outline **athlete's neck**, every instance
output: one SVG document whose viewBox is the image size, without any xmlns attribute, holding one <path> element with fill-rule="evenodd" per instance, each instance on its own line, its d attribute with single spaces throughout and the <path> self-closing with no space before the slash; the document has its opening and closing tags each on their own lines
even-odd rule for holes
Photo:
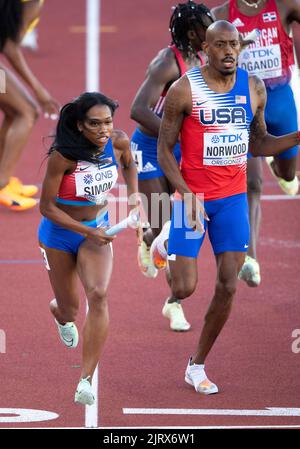
<svg viewBox="0 0 300 449">
<path fill-rule="evenodd" d="M 206 83 L 210 89 L 218 93 L 226 93 L 230 91 L 233 87 L 236 81 L 236 72 L 229 74 L 224 74 L 219 71 L 209 64 L 201 68 L 202 75 Z"/>
<path fill-rule="evenodd" d="M 236 0 L 238 9 L 243 13 L 247 15 L 256 15 L 263 9 L 264 9 L 268 0 Z"/>
</svg>

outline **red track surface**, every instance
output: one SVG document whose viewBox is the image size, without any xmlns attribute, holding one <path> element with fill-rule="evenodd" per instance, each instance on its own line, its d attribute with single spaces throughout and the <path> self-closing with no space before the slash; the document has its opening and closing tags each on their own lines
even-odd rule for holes
<svg viewBox="0 0 300 449">
<path fill-rule="evenodd" d="M 138 271 L 134 236 L 128 230 L 119 236 L 114 246 L 115 264 L 109 296 L 111 324 L 110 334 L 100 366 L 99 426 L 225 426 L 300 425 L 300 417 L 174 416 L 123 415 L 123 407 L 152 408 L 263 409 L 267 407 L 299 407 L 300 380 L 299 373 L 300 354 L 292 353 L 292 330 L 300 328 L 299 283 L 300 243 L 299 234 L 300 209 L 298 201 L 264 201 L 262 230 L 259 251 L 263 281 L 259 289 L 250 289 L 240 283 L 231 317 L 207 360 L 207 373 L 220 386 L 220 393 L 212 397 L 200 396 L 184 382 L 184 372 L 189 355 L 194 351 L 205 311 L 212 295 L 215 276 L 215 267 L 209 244 L 205 244 L 199 259 L 199 282 L 197 291 L 185 303 L 185 312 L 193 327 L 189 333 L 175 334 L 168 329 L 168 323 L 160 314 L 168 289 L 162 273 L 157 280 L 146 279 Z M 1 423 L 0 427 L 84 427 L 84 408 L 73 404 L 73 394 L 78 381 L 81 347 L 73 351 L 66 350 L 60 343 L 48 306 L 52 293 L 37 247 L 36 232 L 40 217 L 38 209 L 16 214 L 2 207 L 0 213 L 0 231 L 2 236 L 0 274 L 1 295 L 0 312 L 0 328 L 6 332 L 6 354 L 0 354 L 1 368 L 1 408 L 22 408 L 52 411 L 60 415 L 58 419 L 39 423 L 13 424 Z M 149 61 L 157 51 L 169 42 L 167 23 L 173 1 L 145 0 L 129 0 L 123 1 L 111 0 L 102 4 L 102 26 L 113 25 L 118 30 L 114 33 L 103 33 L 101 40 L 101 90 L 119 100 L 121 106 L 116 116 L 116 125 L 131 134 L 135 124 L 129 120 L 129 108 Z M 52 0 L 46 2 L 39 30 L 39 51 L 35 55 L 27 52 L 30 65 L 53 94 L 63 103 L 85 90 L 85 34 L 72 32 L 72 26 L 85 25 L 85 0 L 63 2 Z M 44 171 L 40 166 L 46 150 L 41 138 L 51 131 L 51 123 L 40 118 L 20 163 L 18 173 L 25 182 L 41 183 Z M 265 193 L 281 193 L 266 170 Z M 83 321 L 85 306 L 83 297 L 79 326 Z"/>
</svg>

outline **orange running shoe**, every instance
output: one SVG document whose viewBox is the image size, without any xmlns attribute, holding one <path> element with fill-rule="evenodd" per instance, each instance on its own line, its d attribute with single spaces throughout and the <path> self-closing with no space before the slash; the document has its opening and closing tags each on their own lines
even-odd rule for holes
<svg viewBox="0 0 300 449">
<path fill-rule="evenodd" d="M 25 185 L 16 177 L 10 177 L 9 180 L 9 186 L 12 191 L 18 195 L 24 196 L 27 197 L 31 197 L 35 196 L 38 191 L 38 187 L 34 185 Z"/>
<path fill-rule="evenodd" d="M 32 198 L 26 198 L 16 194 L 12 190 L 8 184 L 7 186 L 0 190 L 0 204 L 1 204 L 10 208 L 9 209 L 16 211 L 21 211 L 29 209 L 37 205 L 38 201 Z"/>
<path fill-rule="evenodd" d="M 150 257 L 155 268 L 159 270 L 166 268 L 167 264 L 167 252 L 165 247 L 165 243 L 169 237 L 171 221 L 167 221 L 164 225 L 160 233 L 153 241 L 150 248 Z"/>
<path fill-rule="evenodd" d="M 185 382 L 194 387 L 197 392 L 207 395 L 218 393 L 218 389 L 217 385 L 213 383 L 208 379 L 204 369 L 205 365 L 191 364 L 191 359 L 190 357 L 185 373 Z"/>
</svg>

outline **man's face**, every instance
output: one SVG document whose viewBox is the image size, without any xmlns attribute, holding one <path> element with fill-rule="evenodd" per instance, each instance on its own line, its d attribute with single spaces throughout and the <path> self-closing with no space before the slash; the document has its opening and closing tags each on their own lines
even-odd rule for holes
<svg viewBox="0 0 300 449">
<path fill-rule="evenodd" d="M 240 44 L 238 33 L 233 31 L 224 31 L 220 32 L 216 32 L 214 36 L 210 36 L 209 40 L 203 44 L 204 50 L 207 54 L 210 66 L 214 67 L 217 71 L 221 73 L 225 76 L 233 74 L 236 70 L 237 65 L 238 61 L 238 57 L 241 49 Z"/>
</svg>

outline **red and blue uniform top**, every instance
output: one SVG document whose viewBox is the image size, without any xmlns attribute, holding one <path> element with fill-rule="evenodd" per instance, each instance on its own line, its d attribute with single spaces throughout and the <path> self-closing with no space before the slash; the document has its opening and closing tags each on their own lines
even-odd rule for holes
<svg viewBox="0 0 300 449">
<path fill-rule="evenodd" d="M 204 194 L 204 200 L 215 200 L 246 192 L 246 176 L 247 156 L 251 121 L 253 117 L 250 100 L 248 73 L 240 68 L 237 69 L 235 85 L 228 93 L 216 93 L 208 87 L 202 75 L 200 68 L 196 67 L 186 73 L 190 85 L 192 96 L 192 113 L 184 118 L 181 131 L 181 151 L 182 157 L 180 167 L 183 178 L 193 193 Z"/>
<path fill-rule="evenodd" d="M 98 204 L 102 204 L 106 201 L 109 191 L 115 186 L 118 176 L 118 167 L 114 153 L 111 139 L 109 139 L 102 152 L 98 157 L 98 163 L 93 163 L 85 161 L 78 161 L 75 170 L 70 174 L 65 174 L 62 180 L 56 200 L 58 203 L 79 206 L 90 206 Z"/>
<path fill-rule="evenodd" d="M 180 77 L 184 75 L 186 73 L 187 69 L 182 55 L 179 49 L 174 44 L 169 46 L 169 48 L 173 51 L 179 69 Z M 172 84 L 172 82 L 170 82 L 170 83 L 166 85 L 162 93 L 161 94 L 159 99 L 156 104 L 153 108 L 153 111 L 157 116 L 162 117 L 165 100 L 166 95 L 169 89 Z M 199 61 L 200 61 L 200 65 L 204 65 L 204 60 L 201 55 L 202 54 L 198 53 Z"/>
<path fill-rule="evenodd" d="M 247 70 L 249 74 L 258 76 L 263 79 L 267 88 L 273 89 L 279 86 L 286 85 L 291 80 L 291 68 L 294 64 L 293 42 L 291 37 L 287 34 L 282 24 L 275 0 L 269 0 L 261 12 L 253 16 L 245 15 L 238 10 L 236 0 L 230 0 L 229 5 L 229 20 L 244 37 L 256 28 L 260 33 L 254 43 L 241 52 L 239 59 L 239 65 L 242 69 Z"/>
</svg>

